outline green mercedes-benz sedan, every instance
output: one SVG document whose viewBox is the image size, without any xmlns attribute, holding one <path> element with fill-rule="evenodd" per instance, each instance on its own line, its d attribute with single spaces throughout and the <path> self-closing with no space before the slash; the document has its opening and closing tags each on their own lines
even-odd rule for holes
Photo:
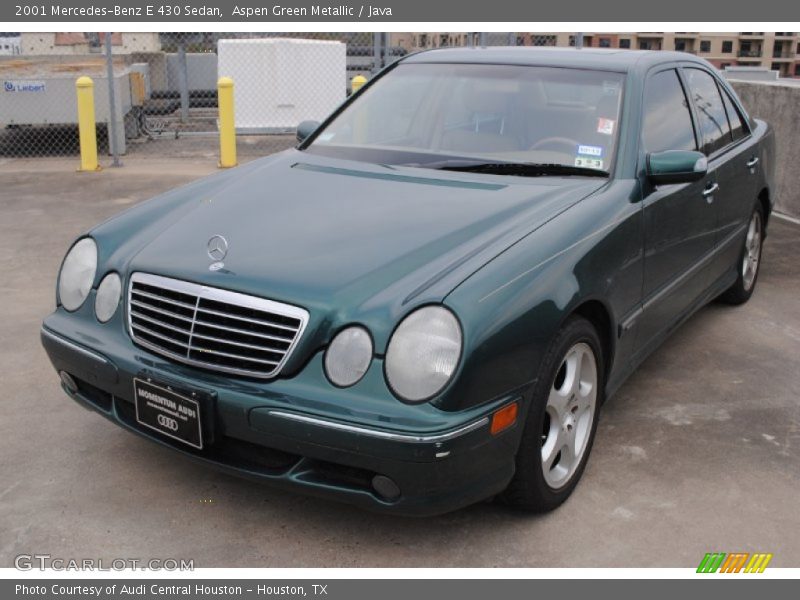
<svg viewBox="0 0 800 600">
<path fill-rule="evenodd" d="M 768 124 L 750 117 L 733 91 L 708 62 L 684 53 L 567 49 L 495 48 L 428 51 L 408 56 L 385 69 L 321 123 L 298 125 L 298 147 L 198 181 L 142 203 L 87 232 L 67 252 L 57 280 L 57 309 L 45 319 L 40 336 L 68 396 L 122 427 L 211 466 L 302 491 L 401 514 L 437 514 L 493 497 L 535 512 L 554 509 L 572 493 L 589 458 L 600 409 L 645 357 L 694 312 L 716 297 L 735 305 L 747 301 L 754 289 L 773 200 L 774 136 Z"/>
</svg>

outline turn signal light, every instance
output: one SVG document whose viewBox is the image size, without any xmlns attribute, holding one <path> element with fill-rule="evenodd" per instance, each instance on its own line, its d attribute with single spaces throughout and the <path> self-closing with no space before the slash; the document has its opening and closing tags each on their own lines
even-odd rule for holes
<svg viewBox="0 0 800 600">
<path fill-rule="evenodd" d="M 490 432 L 493 436 L 512 426 L 516 421 L 518 413 L 518 402 L 514 402 L 495 412 L 492 417 Z"/>
</svg>

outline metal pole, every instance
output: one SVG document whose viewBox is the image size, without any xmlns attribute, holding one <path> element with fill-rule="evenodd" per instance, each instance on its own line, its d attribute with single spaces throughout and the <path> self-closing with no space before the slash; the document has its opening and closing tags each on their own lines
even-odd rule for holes
<svg viewBox="0 0 800 600">
<path fill-rule="evenodd" d="M 579 49 L 583 47 L 583 32 L 579 32 L 575 34 L 575 47 Z"/>
<path fill-rule="evenodd" d="M 508 46 L 516 46 L 516 36 L 514 32 L 508 32 L 508 36 L 507 43 Z"/>
<path fill-rule="evenodd" d="M 381 67 L 381 33 L 377 32 L 373 32 L 373 74 L 377 73 Z"/>
<path fill-rule="evenodd" d="M 189 105 L 188 82 L 188 72 L 187 61 L 184 42 L 181 42 L 178 47 L 179 71 L 179 80 L 181 107 L 181 122 L 186 123 L 189 117 Z"/>
<path fill-rule="evenodd" d="M 109 119 L 107 131 L 109 145 L 113 159 L 112 164 L 113 167 L 120 167 L 121 165 L 119 158 L 118 148 L 115 89 L 112 49 L 111 32 L 105 32 L 105 39 L 106 60 L 107 72 L 109 109 Z"/>
<path fill-rule="evenodd" d="M 479 35 L 480 47 L 485 48 L 487 44 L 487 36 L 486 32 L 480 32 Z"/>
</svg>

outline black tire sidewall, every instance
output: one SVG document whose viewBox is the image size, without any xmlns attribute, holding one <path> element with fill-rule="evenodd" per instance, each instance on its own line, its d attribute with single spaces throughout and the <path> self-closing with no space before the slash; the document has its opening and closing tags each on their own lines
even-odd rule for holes
<svg viewBox="0 0 800 600">
<path fill-rule="evenodd" d="M 553 340 L 541 365 L 532 396 L 520 445 L 517 455 L 515 480 L 510 487 L 511 503 L 529 509 L 540 511 L 552 510 L 564 502 L 574 489 L 581 478 L 591 451 L 597 427 L 599 411 L 602 404 L 605 381 L 605 365 L 601 341 L 593 325 L 583 317 L 572 317 L 567 321 Z M 547 400 L 559 368 L 569 349 L 581 342 L 587 343 L 593 351 L 597 368 L 598 389 L 593 420 L 586 449 L 576 470 L 567 485 L 554 490 L 545 482 L 541 457 L 541 433 L 544 423 Z"/>
</svg>

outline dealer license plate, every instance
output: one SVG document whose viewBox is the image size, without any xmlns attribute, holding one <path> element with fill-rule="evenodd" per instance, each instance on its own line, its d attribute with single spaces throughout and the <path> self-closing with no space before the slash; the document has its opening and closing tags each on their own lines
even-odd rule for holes
<svg viewBox="0 0 800 600">
<path fill-rule="evenodd" d="M 137 421 L 141 424 L 171 438 L 198 449 L 203 448 L 200 408 L 199 401 L 177 393 L 166 387 L 136 378 L 134 382 L 134 395 Z"/>
</svg>

